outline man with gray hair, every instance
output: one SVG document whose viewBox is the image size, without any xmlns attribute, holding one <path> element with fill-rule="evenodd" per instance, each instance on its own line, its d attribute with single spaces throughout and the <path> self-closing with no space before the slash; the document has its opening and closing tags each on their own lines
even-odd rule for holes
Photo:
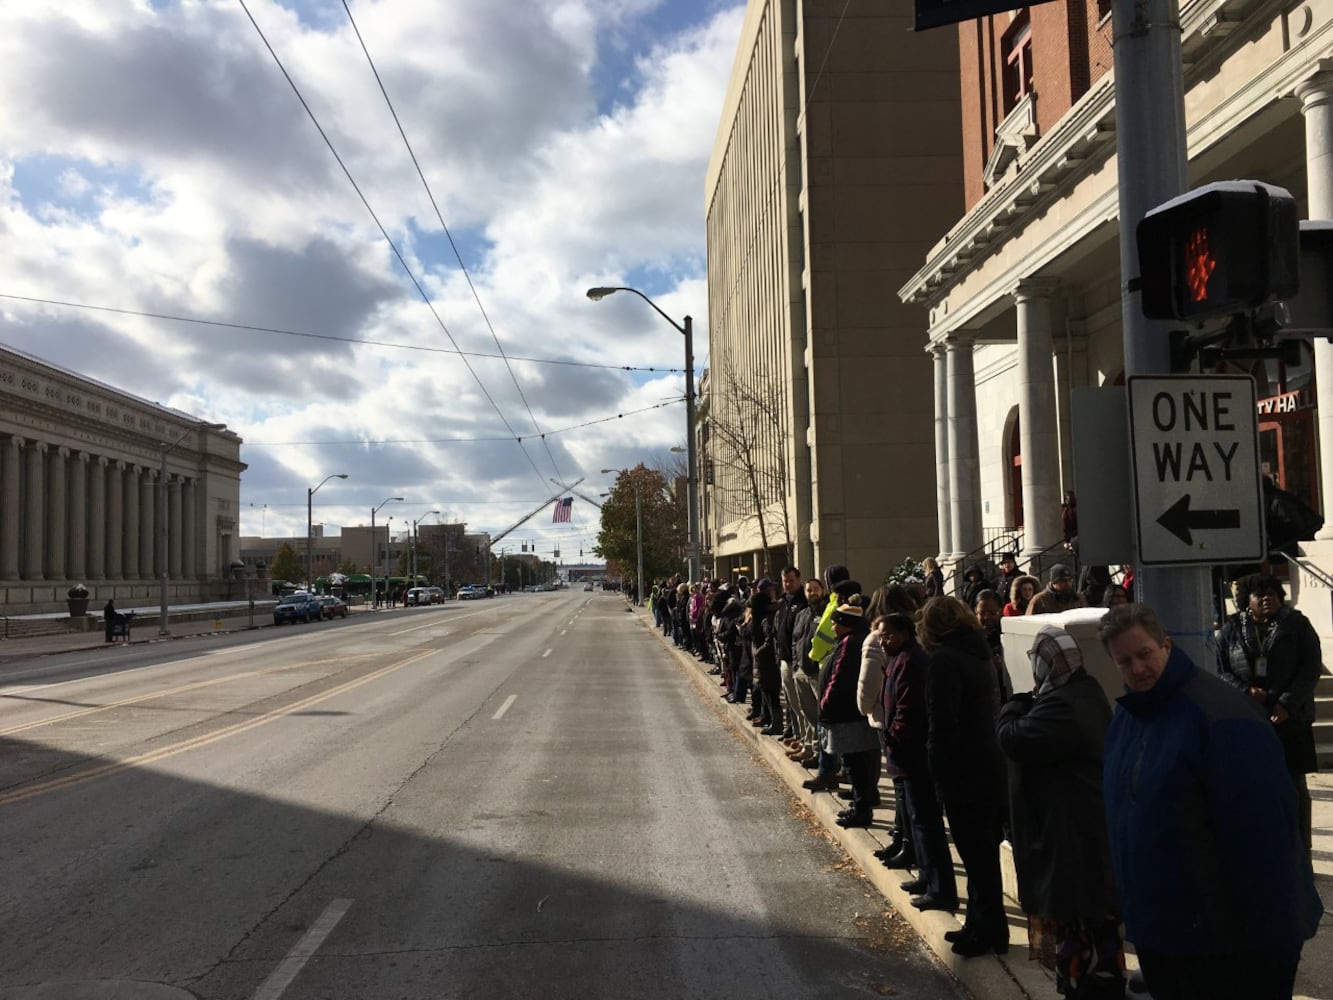
<svg viewBox="0 0 1333 1000">
<path fill-rule="evenodd" d="M 1099 637 L 1126 684 L 1105 739 L 1104 791 L 1111 858 L 1128 937 L 1134 942 L 1147 986 L 1155 1000 L 1258 1000 L 1291 996 L 1303 943 L 1315 935 L 1323 909 L 1298 827 L 1296 795 L 1277 736 L 1252 699 L 1196 666 L 1169 638 L 1153 610 L 1142 603 L 1117 606 L 1102 618 Z"/>
</svg>

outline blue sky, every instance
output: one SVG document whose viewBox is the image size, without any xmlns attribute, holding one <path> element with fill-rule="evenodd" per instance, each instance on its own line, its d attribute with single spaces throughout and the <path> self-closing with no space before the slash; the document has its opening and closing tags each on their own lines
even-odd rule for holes
<svg viewBox="0 0 1333 1000">
<path fill-rule="evenodd" d="M 305 488 L 334 471 L 350 475 L 321 493 L 317 518 L 331 526 L 366 523 L 369 508 L 387 495 L 405 495 L 404 520 L 435 508 L 480 530 L 502 530 L 551 492 L 550 477 L 588 478 L 580 489 L 594 496 L 608 485 L 600 468 L 668 464 L 684 436 L 681 374 L 616 371 L 615 366 L 681 367 L 680 335 L 631 295 L 590 303 L 583 292 L 595 283 L 638 286 L 674 318 L 695 317 L 697 366 L 707 363 L 703 179 L 739 34 L 743 4 L 641 0 L 506 1 L 364 0 L 351 7 L 469 271 L 462 274 L 337 0 L 246 0 L 251 11 L 431 300 L 434 316 L 397 261 L 234 0 L 63 0 L 62 4 L 0 6 L 0 251 L 8 262 L 0 292 L 323 334 L 335 341 L 235 332 L 0 299 L 6 344 L 212 421 L 224 421 L 243 437 L 242 533 L 303 533 Z M 597 516 L 577 500 L 573 528 L 539 515 L 515 539 L 590 546 Z M 453 349 L 495 355 L 497 336 L 509 356 L 578 362 L 581 366 L 460 358 Z M 533 434 L 534 425 L 550 435 L 524 449 L 507 436 Z"/>
</svg>

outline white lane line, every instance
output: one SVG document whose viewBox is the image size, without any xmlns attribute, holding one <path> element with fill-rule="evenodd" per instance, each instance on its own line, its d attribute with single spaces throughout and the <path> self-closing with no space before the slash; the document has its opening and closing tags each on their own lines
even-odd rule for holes
<svg viewBox="0 0 1333 1000">
<path fill-rule="evenodd" d="M 546 658 L 550 656 L 553 650 L 552 648 L 548 648 L 541 656 L 541 658 Z"/>
<path fill-rule="evenodd" d="M 334 899 L 280 964 L 260 986 L 254 995 L 253 1000 L 278 1000 L 340 921 L 352 904 L 352 899 Z"/>
<path fill-rule="evenodd" d="M 498 720 L 502 718 L 517 699 L 517 694 L 508 697 L 493 716 L 493 720 Z"/>
<path fill-rule="evenodd" d="M 433 627 L 446 624 L 445 622 L 439 621 L 432 621 L 406 629 L 389 633 L 389 636 L 396 636 L 405 634 L 419 630 L 424 628 Z"/>
</svg>

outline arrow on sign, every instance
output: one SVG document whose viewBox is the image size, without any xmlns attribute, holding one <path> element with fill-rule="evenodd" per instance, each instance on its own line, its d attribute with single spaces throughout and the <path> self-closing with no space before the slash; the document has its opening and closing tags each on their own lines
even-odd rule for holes
<svg viewBox="0 0 1333 1000">
<path fill-rule="evenodd" d="M 1190 510 L 1191 494 L 1186 494 L 1158 518 L 1158 523 L 1187 545 L 1192 545 L 1191 530 L 1212 530 L 1235 529 L 1240 528 L 1240 512 L 1238 508 L 1228 509 L 1208 509 Z"/>
</svg>

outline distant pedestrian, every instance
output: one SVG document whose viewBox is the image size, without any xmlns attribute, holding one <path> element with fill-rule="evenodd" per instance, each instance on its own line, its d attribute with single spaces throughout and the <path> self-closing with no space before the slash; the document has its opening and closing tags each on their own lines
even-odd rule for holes
<svg viewBox="0 0 1333 1000">
<path fill-rule="evenodd" d="M 1074 577 L 1072 571 L 1065 564 L 1056 564 L 1051 567 L 1047 588 L 1033 598 L 1028 607 L 1026 614 L 1031 615 L 1051 614 L 1085 606 L 1084 598 L 1074 589 Z"/>
</svg>

